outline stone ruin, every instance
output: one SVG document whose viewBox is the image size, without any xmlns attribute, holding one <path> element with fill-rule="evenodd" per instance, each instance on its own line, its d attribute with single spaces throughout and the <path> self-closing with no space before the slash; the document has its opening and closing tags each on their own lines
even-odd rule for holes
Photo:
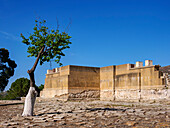
<svg viewBox="0 0 170 128">
<path fill-rule="evenodd" d="M 115 100 L 119 101 L 124 100 L 134 101 L 151 100 L 155 100 L 170 99 L 170 91 L 169 87 L 170 83 L 170 66 L 162 67 L 159 65 L 153 65 L 152 60 L 145 60 L 145 66 L 143 66 L 143 62 L 136 62 L 136 64 L 131 64 L 115 65 L 104 67 L 93 67 L 81 66 L 69 65 L 58 68 L 51 70 L 47 70 L 44 89 L 41 93 L 41 98 L 51 98 L 53 97 L 66 100 L 71 99 L 86 99 L 88 98 L 104 100 Z"/>
</svg>

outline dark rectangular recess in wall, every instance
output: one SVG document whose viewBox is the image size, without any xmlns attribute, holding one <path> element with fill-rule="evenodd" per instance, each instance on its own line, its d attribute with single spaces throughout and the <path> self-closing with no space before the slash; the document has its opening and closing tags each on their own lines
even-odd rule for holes
<svg viewBox="0 0 170 128">
<path fill-rule="evenodd" d="M 163 72 L 159 71 L 159 79 L 162 75 L 163 77 Z"/>
<path fill-rule="evenodd" d="M 130 64 L 130 68 L 134 68 L 136 66 L 134 64 Z"/>
<path fill-rule="evenodd" d="M 154 70 L 157 71 L 159 71 L 160 66 L 159 65 L 155 65 L 155 66 Z"/>
</svg>

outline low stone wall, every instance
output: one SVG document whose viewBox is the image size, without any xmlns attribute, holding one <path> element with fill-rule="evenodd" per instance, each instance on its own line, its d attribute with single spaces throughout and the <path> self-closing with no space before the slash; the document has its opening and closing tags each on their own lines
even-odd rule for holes
<svg viewBox="0 0 170 128">
<path fill-rule="evenodd" d="M 103 90 L 101 91 L 100 92 L 100 100 L 104 100 L 103 101 L 105 100 L 108 101 L 113 101 L 115 98 L 114 92 L 110 90 Z"/>
<path fill-rule="evenodd" d="M 68 91 L 67 90 L 63 91 L 65 90 L 48 89 L 44 89 L 40 94 L 41 98 L 54 98 L 58 100 L 67 101 L 69 99 L 99 99 L 100 97 L 100 91 L 98 90 L 85 90 L 81 92 L 75 93 L 68 93 Z"/>
<path fill-rule="evenodd" d="M 141 90 L 135 89 L 117 89 L 119 90 L 115 90 L 115 92 L 111 91 L 101 91 L 100 94 L 100 100 L 105 100 L 109 101 L 113 100 L 120 101 L 142 101 L 159 100 L 167 100 L 169 99 L 170 101 L 170 89 L 145 89 L 144 91 L 144 89 L 140 91 Z"/>
<path fill-rule="evenodd" d="M 54 97 L 59 100 L 63 100 L 65 101 L 69 99 L 96 99 L 100 98 L 100 100 L 112 101 L 116 100 L 117 101 L 137 101 L 162 100 L 170 100 L 170 89 L 166 88 L 158 89 L 158 88 L 156 89 L 142 89 L 141 91 L 137 89 L 119 89 L 115 90 L 115 92 L 111 90 L 101 90 L 103 91 L 95 90 L 86 90 L 81 92 L 75 93 L 68 93 L 68 90 L 63 90 L 49 89 L 45 89 L 40 93 L 42 98 L 52 98 Z"/>
<path fill-rule="evenodd" d="M 164 99 L 168 100 L 169 99 L 170 101 L 170 89 L 152 89 L 150 90 L 142 90 L 141 93 L 141 100 L 145 100 L 143 101 L 148 100 L 164 100 Z"/>
<path fill-rule="evenodd" d="M 40 97 L 45 98 L 50 98 L 62 95 L 64 94 L 68 94 L 68 89 L 61 89 L 49 88 L 45 88 L 47 89 L 42 89 L 44 90 L 40 92 Z"/>
<path fill-rule="evenodd" d="M 69 98 L 80 98 L 84 99 L 85 98 L 100 98 L 100 91 L 94 90 L 86 90 L 84 91 L 83 91 L 79 93 L 69 93 Z"/>
<path fill-rule="evenodd" d="M 128 100 L 129 101 L 138 101 L 140 98 L 140 94 L 139 90 L 133 89 L 119 89 L 115 91 L 115 100 L 120 101 Z"/>
</svg>

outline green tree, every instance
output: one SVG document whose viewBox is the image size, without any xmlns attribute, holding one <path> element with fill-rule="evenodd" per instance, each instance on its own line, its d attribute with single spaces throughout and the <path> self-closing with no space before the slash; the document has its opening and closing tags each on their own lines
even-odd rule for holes
<svg viewBox="0 0 170 128">
<path fill-rule="evenodd" d="M 29 83 L 30 85 L 30 80 L 26 78 L 20 78 L 18 79 L 14 82 L 12 83 L 10 89 L 8 91 L 8 96 L 7 94 L 8 99 L 14 99 L 18 97 L 25 97 L 28 92 L 30 86 Z"/>
<path fill-rule="evenodd" d="M 35 101 L 36 97 L 35 86 L 34 72 L 36 68 L 39 61 L 41 66 L 44 62 L 48 62 L 52 59 L 55 59 L 55 63 L 56 62 L 60 65 L 62 65 L 62 63 L 60 63 L 61 56 L 65 56 L 65 54 L 63 52 L 64 49 L 70 48 L 69 45 L 71 44 L 70 40 L 71 36 L 70 36 L 65 32 L 60 32 L 58 29 L 58 27 L 56 30 L 52 29 L 50 30 L 46 25 L 45 26 L 46 22 L 45 20 L 41 21 L 43 22 L 35 20 L 35 26 L 33 29 L 33 34 L 30 34 L 28 38 L 27 38 L 21 34 L 22 40 L 23 38 L 22 42 L 28 46 L 28 50 L 27 51 L 30 55 L 27 57 L 32 57 L 32 56 L 36 57 L 35 63 L 31 69 L 27 71 L 30 77 L 30 89 L 25 101 L 24 111 L 22 115 L 25 116 L 32 116 L 33 114 L 33 108 Z"/>
<path fill-rule="evenodd" d="M 1 48 L 0 51 L 0 91 L 3 91 L 7 85 L 9 81 L 9 78 L 14 75 L 14 70 L 17 66 L 18 65 L 14 62 L 16 61 L 11 60 L 9 57 L 9 51 L 7 49 L 3 48 Z"/>
<path fill-rule="evenodd" d="M 44 89 L 44 85 L 42 84 L 37 88 L 41 91 Z"/>
<path fill-rule="evenodd" d="M 14 82 L 12 83 L 10 88 L 7 93 L 6 99 L 10 100 L 11 99 L 15 99 L 19 97 L 25 97 L 27 94 L 29 90 L 30 84 L 30 80 L 26 78 L 20 78 L 18 79 Z M 41 90 L 38 88 L 41 87 L 42 89 L 42 83 L 41 86 L 37 87 L 35 84 L 35 89 L 38 93 L 38 96 Z"/>
</svg>

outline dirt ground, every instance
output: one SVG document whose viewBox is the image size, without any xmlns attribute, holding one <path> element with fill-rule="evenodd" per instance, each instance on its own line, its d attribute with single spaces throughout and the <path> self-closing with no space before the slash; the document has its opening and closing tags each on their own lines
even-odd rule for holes
<svg viewBox="0 0 170 128">
<path fill-rule="evenodd" d="M 102 127 L 113 128 L 124 128 L 128 127 L 139 128 L 156 128 L 154 127 L 161 128 L 170 128 L 170 101 L 152 102 L 128 102 L 94 101 L 65 101 L 67 102 L 58 101 L 55 99 L 51 99 L 49 100 L 37 100 L 35 106 L 34 116 L 30 117 L 23 117 L 21 116 L 23 109 L 23 103 L 20 101 L 0 101 L 0 127 L 23 127 L 28 128 L 37 127 L 37 128 L 41 127 L 56 128 L 54 127 L 61 128 L 90 128 L 98 128 Z"/>
</svg>

